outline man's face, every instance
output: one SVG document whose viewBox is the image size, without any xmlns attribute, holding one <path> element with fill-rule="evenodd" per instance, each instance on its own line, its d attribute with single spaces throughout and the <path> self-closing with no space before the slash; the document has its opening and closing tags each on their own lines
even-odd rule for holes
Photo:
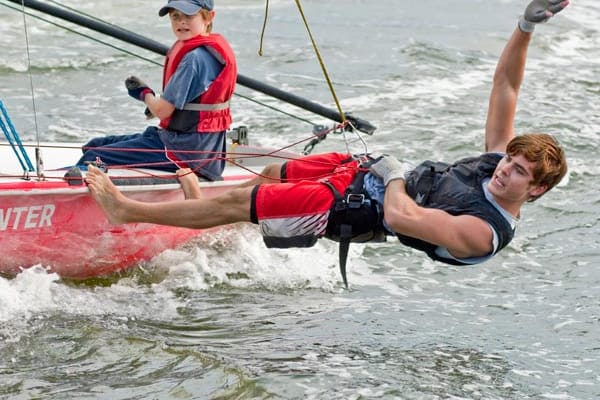
<svg viewBox="0 0 600 400">
<path fill-rule="evenodd" d="M 506 202 L 520 204 L 524 203 L 533 196 L 540 196 L 546 189 L 547 187 L 533 184 L 534 179 L 533 172 L 536 164 L 527 160 L 524 156 L 519 154 L 511 156 L 507 154 L 498 164 L 488 185 L 489 190 L 501 205 Z"/>
</svg>

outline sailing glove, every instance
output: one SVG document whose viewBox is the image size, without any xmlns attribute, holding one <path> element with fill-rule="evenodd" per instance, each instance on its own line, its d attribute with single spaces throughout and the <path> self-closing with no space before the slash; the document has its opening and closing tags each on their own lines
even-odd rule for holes
<svg viewBox="0 0 600 400">
<path fill-rule="evenodd" d="M 546 22 L 554 15 L 562 10 L 569 5 L 569 0 L 533 0 L 528 5 L 523 15 L 519 19 L 518 25 L 521 31 L 526 32 L 533 32 L 537 23 L 542 23 Z"/>
<path fill-rule="evenodd" d="M 127 89 L 130 96 L 137 100 L 144 101 L 146 94 L 150 93 L 155 95 L 155 92 L 151 89 L 143 82 L 138 78 L 134 76 L 129 76 L 125 81 L 125 85 Z"/>
<path fill-rule="evenodd" d="M 405 174 L 413 168 L 409 164 L 401 162 L 392 156 L 385 154 L 381 156 L 369 167 L 369 171 L 373 174 L 383 179 L 384 186 L 387 186 L 392 180 L 405 179 Z"/>
</svg>

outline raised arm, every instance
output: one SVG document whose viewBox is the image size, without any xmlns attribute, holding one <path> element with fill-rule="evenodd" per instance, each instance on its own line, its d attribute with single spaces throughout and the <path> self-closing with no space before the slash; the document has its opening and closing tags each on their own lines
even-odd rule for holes
<svg viewBox="0 0 600 400">
<path fill-rule="evenodd" d="M 514 137 L 514 120 L 518 95 L 524 73 L 528 47 L 531 37 L 531 33 L 523 32 L 517 27 L 503 51 L 496 68 L 493 80 L 493 85 L 489 101 L 485 135 L 485 151 L 496 151 L 501 152 L 505 151 L 507 143 Z"/>
<path fill-rule="evenodd" d="M 563 9 L 569 4 L 569 0 L 533 0 L 526 9 L 524 15 L 520 18 L 519 23 L 505 47 L 498 62 L 493 79 L 493 85 L 490 97 L 486 124 L 485 145 L 486 151 L 496 151 L 501 152 L 505 151 L 507 143 L 514 137 L 514 120 L 519 90 L 523 79 L 528 49 L 532 34 L 537 23 L 544 22 Z"/>
</svg>

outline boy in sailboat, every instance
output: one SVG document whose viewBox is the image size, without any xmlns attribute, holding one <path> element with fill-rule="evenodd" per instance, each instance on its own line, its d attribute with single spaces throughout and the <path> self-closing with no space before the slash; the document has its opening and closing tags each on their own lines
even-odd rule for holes
<svg viewBox="0 0 600 400">
<path fill-rule="evenodd" d="M 81 166 L 99 159 L 107 165 L 131 165 L 174 172 L 182 168 L 191 168 L 197 175 L 209 180 L 220 180 L 225 165 L 226 133 L 232 122 L 229 104 L 234 91 L 237 75 L 237 70 L 234 52 L 223 36 L 211 32 L 215 14 L 213 0 L 169 0 L 167 4 L 159 10 L 159 16 L 169 15 L 173 32 L 177 40 L 168 52 L 163 71 L 163 93 L 160 97 L 140 79 L 134 76 L 128 77 L 125 83 L 130 96 L 144 103 L 149 113 L 161 119 L 159 126 L 149 126 L 143 133 L 95 138 L 83 146 L 84 153 L 77 165 Z"/>
<path fill-rule="evenodd" d="M 564 151 L 552 136 L 542 133 L 533 133 L 515 136 L 514 123 L 518 94 L 524 74 L 528 48 L 536 24 L 545 22 L 568 5 L 568 0 L 534 0 L 529 4 L 501 55 L 495 71 L 485 129 L 485 153 L 449 164 L 425 161 L 414 168 L 389 156 L 370 158 L 338 153 L 318 154 L 267 167 L 259 177 L 216 198 L 157 203 L 143 203 L 126 198 L 100 170 L 91 167 L 86 179 L 91 193 L 113 224 L 144 222 L 201 229 L 241 221 L 257 223 L 268 247 L 308 247 L 324 236 L 339 241 L 379 240 L 382 235 L 398 237 L 402 243 L 423 251 L 432 259 L 451 264 L 476 264 L 487 260 L 495 255 L 512 240 L 523 204 L 536 200 L 559 183 L 567 171 Z"/>
</svg>

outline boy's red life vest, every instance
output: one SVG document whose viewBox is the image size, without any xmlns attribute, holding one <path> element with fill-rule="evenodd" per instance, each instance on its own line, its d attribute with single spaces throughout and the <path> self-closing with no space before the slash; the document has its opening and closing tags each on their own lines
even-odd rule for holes
<svg viewBox="0 0 600 400">
<path fill-rule="evenodd" d="M 183 58 L 187 53 L 200 46 L 206 46 L 207 50 L 223 64 L 223 69 L 206 91 L 191 102 L 186 104 L 182 110 L 176 109 L 170 117 L 160 121 L 160 126 L 164 129 L 186 133 L 219 132 L 229 129 L 232 121 L 229 104 L 234 91 L 237 77 L 237 70 L 234 53 L 227 41 L 220 34 L 211 34 L 207 36 L 200 35 L 185 41 L 177 41 L 171 48 L 167 54 L 163 71 L 163 91 Z"/>
</svg>

